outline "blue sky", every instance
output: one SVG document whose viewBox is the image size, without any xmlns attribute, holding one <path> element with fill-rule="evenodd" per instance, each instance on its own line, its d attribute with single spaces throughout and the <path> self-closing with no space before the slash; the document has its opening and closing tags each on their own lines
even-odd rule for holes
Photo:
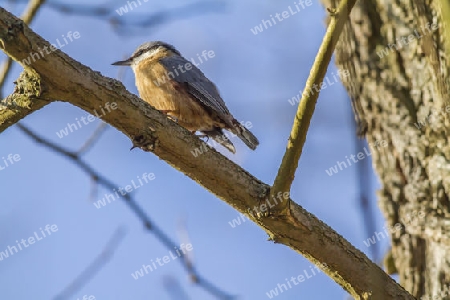
<svg viewBox="0 0 450 300">
<path fill-rule="evenodd" d="M 208 12 L 177 20 L 127 36 L 118 36 L 106 21 L 93 18 L 61 14 L 44 6 L 32 25 L 33 30 L 52 43 L 70 31 L 78 31 L 81 36 L 60 49 L 75 59 L 108 77 L 116 78 L 119 68 L 110 64 L 132 53 L 137 46 L 148 40 L 162 40 L 172 44 L 187 58 L 195 58 L 205 50 L 214 51 L 215 56 L 199 66 L 218 87 L 228 107 L 237 119 L 252 123 L 252 131 L 261 141 L 256 151 L 252 151 L 239 141 L 234 142 L 238 152 L 234 155 L 220 149 L 222 153 L 266 183 L 272 184 L 281 161 L 296 110 L 289 102 L 303 88 L 324 32 L 325 9 L 316 1 L 255 35 L 251 29 L 279 13 L 293 9 L 298 1 L 228 1 L 219 12 Z M 81 299 L 85 295 L 93 295 L 97 299 L 171 299 L 163 284 L 170 278 L 178 281 L 190 299 L 213 299 L 209 294 L 189 282 L 185 271 L 176 259 L 136 280 L 131 275 L 141 267 L 167 255 L 170 251 L 148 232 L 121 200 L 117 200 L 98 210 L 92 202 L 90 179 L 68 160 L 38 145 L 23 135 L 17 127 L 11 127 L 0 135 L 0 158 L 13 154 L 21 155 L 19 160 L 0 171 L 0 185 L 2 192 L 0 221 L 0 252 L 16 244 L 16 240 L 27 239 L 46 226 L 55 224 L 58 230 L 0 262 L 0 299 L 51 299 L 70 283 L 99 254 L 118 227 L 124 227 L 127 233 L 111 259 L 97 275 L 70 299 Z M 94 148 L 83 158 L 100 172 L 122 187 L 146 173 L 153 173 L 155 177 L 134 191 L 137 201 L 163 230 L 180 244 L 186 241 L 179 231 L 180 223 L 185 224 L 193 250 L 189 252 L 199 273 L 223 289 L 243 299 L 270 299 L 266 294 L 291 277 L 311 272 L 312 264 L 290 248 L 267 241 L 267 234 L 249 220 L 234 228 L 229 223 L 240 216 L 238 212 L 154 155 L 140 150 L 129 151 L 132 142 L 110 126 Z M 354 164 L 331 176 L 325 171 L 355 152 L 351 109 L 347 95 L 341 84 L 333 79 L 338 70 L 331 64 L 327 76 L 332 84 L 321 92 L 291 193 L 292 199 L 325 222 L 365 253 L 371 249 L 362 242 L 368 238 L 358 203 L 356 184 L 357 171 Z M 67 103 L 56 102 L 23 119 L 23 123 L 50 140 L 69 149 L 77 150 L 99 125 L 98 119 L 60 139 L 56 133 L 88 113 Z M 278 300 L 299 299 L 347 299 L 347 293 L 324 274 L 318 273 L 273 298 Z M 184 5 L 186 1 L 141 1 L 142 5 L 121 17 L 131 21 L 139 16 Z M 378 232 L 383 230 L 384 222 L 376 204 L 375 191 L 379 186 L 377 178 L 371 173 L 370 205 L 375 211 Z M 3 94 L 12 93 L 14 81 L 23 69 L 16 64 Z M 127 69 L 123 81 L 129 91 L 137 94 L 131 69 Z M 22 12 L 23 6 L 4 6 L 18 16 Z M 383 255 L 388 246 L 388 239 L 376 243 Z M 100 187 L 94 201 L 112 192 Z M 113 9 L 128 5 L 126 1 L 114 1 Z"/>
</svg>

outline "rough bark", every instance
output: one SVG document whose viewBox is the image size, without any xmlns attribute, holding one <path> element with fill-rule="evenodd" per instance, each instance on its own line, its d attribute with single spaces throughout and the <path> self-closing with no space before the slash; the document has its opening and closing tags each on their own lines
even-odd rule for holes
<svg viewBox="0 0 450 300">
<path fill-rule="evenodd" d="M 379 204 L 390 228 L 399 223 L 397 230 L 392 230 L 392 249 L 388 254 L 388 261 L 393 262 L 393 271 L 399 274 L 401 285 L 417 298 L 440 297 L 432 299 L 449 299 L 450 269 L 448 250 L 450 243 L 449 199 L 450 187 L 450 150 L 448 140 L 450 101 L 448 91 L 448 64 L 446 60 L 443 40 L 444 32 L 436 1 L 410 0 L 379 0 L 375 1 L 359 1 L 352 12 L 351 18 L 336 49 L 336 62 L 339 68 L 350 71 L 350 75 L 344 83 L 352 98 L 361 103 L 355 107 L 360 118 L 364 119 L 368 125 L 367 139 L 373 145 L 376 140 L 388 141 L 389 147 L 372 147 L 373 163 L 382 183 L 379 193 Z M 336 0 L 322 0 L 327 8 L 337 6 Z M 428 30 L 434 24 L 438 25 L 436 30 Z M 379 55 L 386 49 L 385 55 Z"/>
<path fill-rule="evenodd" d="M 207 146 L 203 142 L 124 89 L 123 85 L 115 80 L 104 77 L 70 58 L 60 51 L 54 51 L 25 67 L 25 72 L 22 76 L 24 86 L 19 86 L 9 98 L 13 102 L 6 106 L 0 106 L 0 132 L 8 128 L 13 123 L 39 107 L 56 100 L 65 101 L 77 106 L 92 114 L 100 107 L 106 107 L 107 102 L 117 104 L 117 108 L 104 115 L 102 119 L 135 141 L 146 142 L 144 149 L 153 153 L 200 184 L 239 211 L 248 215 L 250 219 L 263 228 L 274 242 L 281 243 L 300 253 L 320 267 L 333 279 L 357 299 L 414 299 L 403 288 L 398 285 L 376 265 L 332 229 L 289 199 L 289 208 L 286 214 L 281 216 L 271 215 L 265 216 L 249 213 L 256 206 L 267 200 L 273 204 L 274 199 L 267 199 L 270 187 L 224 157 L 211 149 L 195 159 L 190 150 Z M 19 63 L 31 53 L 51 45 L 30 30 L 24 23 L 0 7 L 0 40 L 3 51 Z M 23 105 L 25 98 L 31 105 Z"/>
</svg>

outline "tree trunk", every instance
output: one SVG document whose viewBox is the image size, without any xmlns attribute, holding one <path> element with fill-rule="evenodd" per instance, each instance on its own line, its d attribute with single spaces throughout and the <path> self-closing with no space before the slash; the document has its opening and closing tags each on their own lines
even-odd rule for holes
<svg viewBox="0 0 450 300">
<path fill-rule="evenodd" d="M 387 255 L 385 261 L 392 262 L 391 273 L 398 273 L 401 285 L 415 297 L 426 299 L 439 295 L 441 299 L 449 299 L 450 268 L 448 251 L 450 230 L 449 205 L 450 181 L 444 180 L 450 177 L 450 152 L 448 134 L 450 106 L 448 96 L 448 65 L 446 61 L 443 40 L 445 33 L 436 1 L 410 0 L 378 0 L 374 1 L 358 1 L 336 48 L 336 63 L 340 69 L 349 71 L 351 75 L 345 78 L 344 84 L 353 100 L 356 113 L 367 125 L 367 137 L 371 146 L 373 162 L 382 184 L 379 194 L 379 203 L 388 223 L 386 231 L 390 231 L 392 239 L 392 248 Z M 337 7 L 337 0 L 322 0 L 327 8 Z M 377 147 L 375 141 L 388 141 L 388 147 Z"/>
</svg>

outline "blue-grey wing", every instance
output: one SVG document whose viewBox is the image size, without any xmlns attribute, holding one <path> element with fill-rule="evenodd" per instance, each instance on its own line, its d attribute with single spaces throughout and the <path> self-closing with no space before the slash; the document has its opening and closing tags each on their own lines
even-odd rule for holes
<svg viewBox="0 0 450 300">
<path fill-rule="evenodd" d="M 184 84 L 190 94 L 200 101 L 203 105 L 221 115 L 231 115 L 219 93 L 215 85 L 209 80 L 206 77 L 193 63 L 180 56 L 170 56 L 172 57 L 167 57 L 160 60 L 161 64 L 165 67 L 168 72 L 172 72 L 174 76 L 173 80 L 179 83 Z M 186 66 L 191 67 L 190 70 L 186 70 Z"/>
</svg>

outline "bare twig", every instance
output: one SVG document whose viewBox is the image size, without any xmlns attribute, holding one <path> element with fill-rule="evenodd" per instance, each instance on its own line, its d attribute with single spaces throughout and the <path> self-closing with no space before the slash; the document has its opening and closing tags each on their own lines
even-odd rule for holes
<svg viewBox="0 0 450 300">
<path fill-rule="evenodd" d="M 97 142 L 98 141 L 100 136 L 108 127 L 107 123 L 101 122 L 94 131 L 93 133 L 80 148 L 76 153 L 77 155 L 81 155 L 86 153 L 90 148 L 92 148 L 96 141 Z"/>
<path fill-rule="evenodd" d="M 370 198 L 369 194 L 371 190 L 370 171 L 370 159 L 365 159 L 356 164 L 356 193 L 358 198 L 362 216 L 362 221 L 364 225 L 366 234 L 369 238 L 376 230 L 376 224 L 373 210 L 371 209 L 370 202 Z M 361 139 L 355 135 L 353 136 L 355 153 L 363 152 L 365 145 L 365 140 Z M 379 256 L 379 244 L 375 244 L 370 247 L 371 254 L 374 261 L 378 261 L 380 257 Z M 356 122 L 354 118 L 350 118 L 352 119 L 351 123 L 354 131 L 352 132 L 357 132 L 359 123 Z"/>
<path fill-rule="evenodd" d="M 279 192 L 289 192 L 291 187 L 306 138 L 310 123 L 319 94 L 317 87 L 321 87 L 325 75 L 337 42 L 341 32 L 356 1 L 357 0 L 342 0 L 337 10 L 330 10 L 331 18 L 325 35 L 316 57 L 305 86 L 304 91 L 311 91 L 308 93 L 304 92 L 297 111 L 292 128 L 285 153 L 270 193 L 270 200 Z M 271 211 L 277 214 L 285 214 L 289 206 L 289 201 L 283 201 L 275 205 Z"/>
<path fill-rule="evenodd" d="M 169 10 L 162 11 L 149 14 L 135 14 L 129 18 L 124 18 L 124 16 L 114 16 L 109 20 L 112 26 L 116 29 L 116 33 L 122 36 L 130 36 L 142 34 L 147 35 L 149 28 L 155 28 L 175 20 L 185 19 L 199 15 L 203 15 L 207 13 L 214 13 L 223 12 L 226 7 L 226 3 L 221 1 L 200 1 L 195 3 L 187 4 L 177 8 L 173 8 Z"/>
<path fill-rule="evenodd" d="M 72 296 L 78 291 L 98 273 L 103 267 L 112 257 L 126 233 L 124 228 L 118 227 L 108 242 L 103 250 L 91 264 L 81 273 L 78 276 L 69 286 L 64 289 L 61 293 L 54 297 L 54 300 L 59 300 L 68 299 Z"/>
<path fill-rule="evenodd" d="M 99 4 L 62 3 L 57 1 L 47 1 L 47 7 L 63 14 L 90 17 L 107 21 L 113 28 L 117 34 L 127 36 L 139 34 L 148 34 L 148 29 L 163 25 L 176 20 L 188 18 L 209 13 L 223 12 L 226 6 L 226 2 L 222 1 L 211 1 L 205 0 L 183 5 L 176 8 L 172 8 L 152 13 L 138 13 L 134 12 L 141 6 L 132 5 L 127 0 L 114 0 Z M 29 0 L 20 0 L 17 2 L 25 2 Z M 145 7 L 145 3 L 141 2 L 142 7 Z"/>
<path fill-rule="evenodd" d="M 177 280 L 171 276 L 167 276 L 163 278 L 163 285 L 166 290 L 170 296 L 173 300 L 188 300 L 189 298 Z"/>
<path fill-rule="evenodd" d="M 93 177 L 91 177 L 90 186 L 90 194 L 89 194 L 91 202 L 94 202 L 96 197 L 98 194 L 98 189 L 97 178 Z"/>
<path fill-rule="evenodd" d="M 178 225 L 178 231 L 179 239 L 182 243 L 187 244 L 191 244 L 188 230 L 187 229 L 186 223 L 184 219 L 181 219 Z M 187 253 L 186 258 L 190 263 L 192 266 L 194 263 L 193 255 L 194 251 L 189 251 L 191 252 Z"/>
<path fill-rule="evenodd" d="M 101 185 L 110 190 L 117 189 L 118 186 L 102 175 L 95 170 L 83 160 L 75 153 L 65 149 L 41 137 L 19 122 L 17 125 L 19 129 L 36 142 L 54 151 L 59 154 L 64 156 L 73 162 L 77 166 L 93 178 Z M 144 224 L 145 229 L 154 234 L 155 237 L 166 247 L 171 250 L 179 246 L 167 236 L 161 229 L 157 227 L 143 209 L 139 206 L 130 193 L 126 193 L 122 198 L 128 206 Z M 183 267 L 187 272 L 192 281 L 214 296 L 220 299 L 231 299 L 235 298 L 226 293 L 204 278 L 200 276 L 184 252 L 180 252 L 181 262 Z"/>
</svg>

